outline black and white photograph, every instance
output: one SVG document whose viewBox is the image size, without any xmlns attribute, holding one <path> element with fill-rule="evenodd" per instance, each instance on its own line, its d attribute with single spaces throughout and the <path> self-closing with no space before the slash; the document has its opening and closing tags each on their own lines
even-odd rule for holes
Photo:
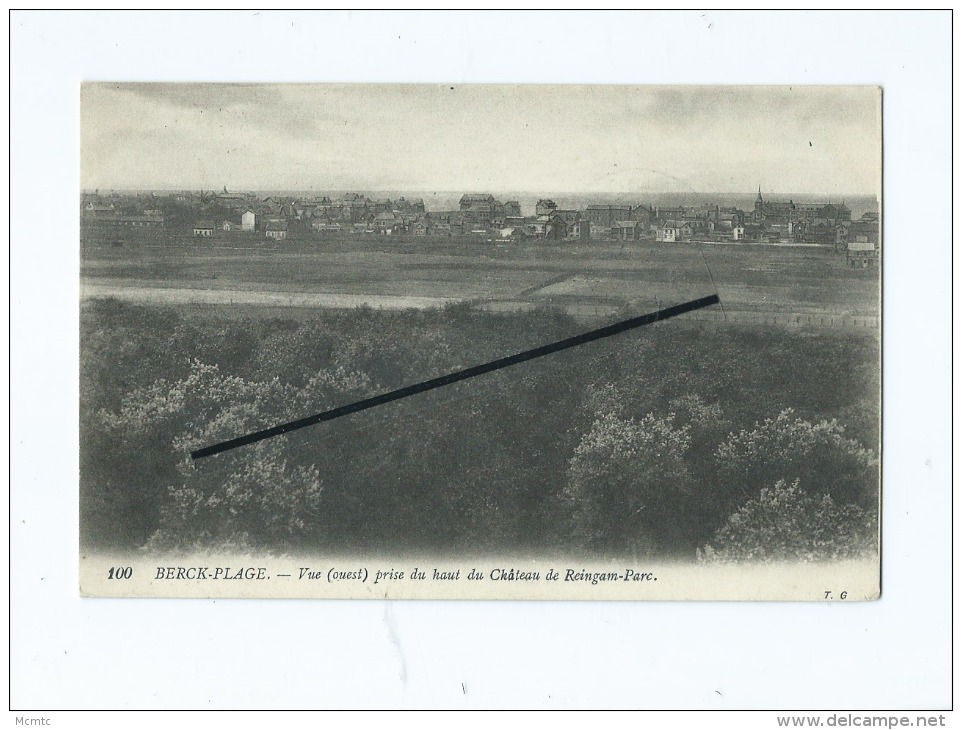
<svg viewBox="0 0 962 730">
<path fill-rule="evenodd" d="M 377 85 L 97 83 L 81 88 L 80 309 L 80 530 L 83 590 L 92 594 L 457 597 L 824 599 L 825 575 L 832 575 L 841 600 L 876 599 L 879 585 L 880 429 L 881 89 L 868 86 Z"/>
<path fill-rule="evenodd" d="M 587 722 L 672 728 L 951 727 L 953 712 L 953 303 L 952 12 L 843 10 L 480 11 L 250 10 L 10 11 L 9 15 L 9 724 L 61 727 L 318 727 L 320 710 L 416 710 L 417 726 L 488 723 L 488 717 L 432 711 L 549 710 L 559 730 L 587 720 L 558 710 L 609 711 Z"/>
</svg>

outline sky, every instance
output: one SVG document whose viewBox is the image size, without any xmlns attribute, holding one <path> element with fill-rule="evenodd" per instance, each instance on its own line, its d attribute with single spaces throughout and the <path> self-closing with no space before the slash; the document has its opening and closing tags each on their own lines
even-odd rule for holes
<svg viewBox="0 0 962 730">
<path fill-rule="evenodd" d="M 881 187 L 881 94 L 875 86 L 595 86 L 377 85 L 88 83 L 81 87 L 81 172 L 83 189 L 392 190 L 419 192 L 573 191 L 595 193 L 654 192 L 735 192 L 756 191 L 838 195 L 876 193 Z"/>
</svg>

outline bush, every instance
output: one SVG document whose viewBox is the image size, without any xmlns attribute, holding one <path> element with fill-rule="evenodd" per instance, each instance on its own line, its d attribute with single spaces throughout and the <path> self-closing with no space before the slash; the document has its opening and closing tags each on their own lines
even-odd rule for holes
<svg viewBox="0 0 962 730">
<path fill-rule="evenodd" d="M 179 466 L 186 461 L 191 450 L 271 425 L 291 415 L 294 391 L 276 381 L 265 383 L 249 382 L 237 377 L 222 375 L 218 368 L 194 360 L 185 378 L 172 382 L 161 379 L 149 386 L 127 392 L 116 410 L 103 409 L 91 417 L 85 427 L 82 505 L 88 538 L 100 542 L 111 539 L 116 543 L 141 545 L 158 526 L 168 498 L 168 488 L 180 479 Z M 208 478 L 214 478 L 214 470 L 207 469 Z"/>
<path fill-rule="evenodd" d="M 674 550 L 686 531 L 687 509 L 692 497 L 692 485 L 684 457 L 689 445 L 688 428 L 674 428 L 673 417 L 659 418 L 651 414 L 640 420 L 622 418 L 611 413 L 598 416 L 577 447 L 570 462 L 567 485 L 560 496 L 567 510 L 572 536 L 582 547 L 608 554 L 637 555 Z"/>
<path fill-rule="evenodd" d="M 185 480 L 181 485 L 170 489 L 169 501 L 162 513 L 160 529 L 150 538 L 148 549 L 206 549 L 224 545 L 272 551 L 286 551 L 318 543 L 318 532 L 323 532 L 322 487 L 316 467 L 310 466 L 292 467 L 283 457 L 278 444 L 263 444 L 245 450 L 243 454 L 234 457 L 228 470 L 216 469 L 217 479 L 203 473 L 209 464 L 183 466 Z"/>
<path fill-rule="evenodd" d="M 857 504 L 867 510 L 877 509 L 878 499 L 878 460 L 875 454 L 845 436 L 845 428 L 835 420 L 824 420 L 815 424 L 797 417 L 792 409 L 785 409 L 774 419 L 767 419 L 750 430 L 743 430 L 730 436 L 717 450 L 720 486 L 737 503 L 763 485 L 774 483 L 778 479 L 799 480 L 805 489 L 815 494 L 828 494 L 840 504 Z"/>
<path fill-rule="evenodd" d="M 877 553 L 877 521 L 871 514 L 854 505 L 839 505 L 828 495 L 811 495 L 802 490 L 797 479 L 790 483 L 780 480 L 771 488 L 763 488 L 757 498 L 751 500 L 731 516 L 710 542 L 697 552 L 698 559 L 703 562 L 778 561 L 823 561 L 865 557 Z"/>
</svg>

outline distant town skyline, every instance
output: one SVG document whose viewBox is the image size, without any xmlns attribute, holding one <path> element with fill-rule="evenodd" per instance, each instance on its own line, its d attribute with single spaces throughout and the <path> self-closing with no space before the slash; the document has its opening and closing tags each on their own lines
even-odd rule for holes
<svg viewBox="0 0 962 730">
<path fill-rule="evenodd" d="M 419 193 L 501 191 L 557 194 L 565 189 L 589 195 L 746 194 L 759 188 L 773 196 L 796 195 L 877 195 L 881 183 L 880 92 L 874 87 L 596 86 L 123 84 L 93 83 L 81 87 L 81 184 L 84 189 L 130 190 L 220 189 L 266 191 L 386 190 Z"/>
</svg>

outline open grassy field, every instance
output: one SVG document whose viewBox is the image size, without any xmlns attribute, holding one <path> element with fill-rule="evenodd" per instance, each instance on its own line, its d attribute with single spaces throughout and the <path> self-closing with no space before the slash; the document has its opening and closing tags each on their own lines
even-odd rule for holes
<svg viewBox="0 0 962 730">
<path fill-rule="evenodd" d="M 309 243 L 262 244 L 261 239 L 246 238 L 198 243 L 186 238 L 165 243 L 127 241 L 122 247 L 89 242 L 82 246 L 81 270 L 82 294 L 86 297 L 114 296 L 130 300 L 215 306 L 282 307 L 350 307 L 365 303 L 384 308 L 424 307 L 467 299 L 492 310 L 507 310 L 551 303 L 579 316 L 604 315 L 623 309 L 646 310 L 719 292 L 725 312 L 732 316 L 768 314 L 805 319 L 824 316 L 838 322 L 869 321 L 878 316 L 879 272 L 848 269 L 844 256 L 825 248 L 748 245 L 662 244 L 648 242 L 508 243 L 469 241 L 362 241 L 342 239 Z"/>
</svg>

